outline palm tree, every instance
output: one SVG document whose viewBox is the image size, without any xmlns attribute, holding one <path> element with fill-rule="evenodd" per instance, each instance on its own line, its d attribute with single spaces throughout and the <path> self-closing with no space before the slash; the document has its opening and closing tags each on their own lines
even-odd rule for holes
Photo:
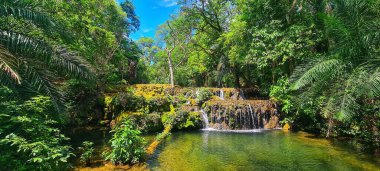
<svg viewBox="0 0 380 171">
<path fill-rule="evenodd" d="M 329 49 L 327 54 L 323 54 L 322 57 L 312 60 L 308 63 L 299 67 L 293 76 L 295 78 L 293 82 L 293 89 L 308 93 L 321 94 L 327 97 L 324 108 L 322 111 L 329 120 L 327 135 L 329 137 L 332 127 L 333 118 L 343 121 L 348 121 L 353 115 L 357 113 L 361 106 L 361 100 L 366 99 L 372 99 L 380 96 L 380 57 L 379 53 L 380 41 L 380 21 L 379 3 L 374 0 L 335 0 L 328 3 L 332 13 L 327 12 L 324 18 L 326 28 L 325 29 L 329 44 Z"/>
<path fill-rule="evenodd" d="M 58 90 L 53 82 L 57 74 L 61 74 L 69 76 L 91 78 L 91 72 L 88 63 L 82 59 L 75 53 L 68 50 L 63 46 L 50 42 L 31 37 L 11 30 L 4 30 L 0 29 L 0 71 L 0 83 L 9 86 L 29 87 L 38 92 L 42 93 L 51 97 L 53 102 L 58 110 L 61 110 L 63 105 L 63 94 Z M 0 17 L 13 17 L 22 20 L 26 20 L 31 22 L 39 28 L 47 30 L 48 29 L 57 29 L 51 17 L 47 14 L 35 10 L 27 4 L 22 1 L 16 1 L 14 2 L 5 2 L 0 5 Z"/>
</svg>

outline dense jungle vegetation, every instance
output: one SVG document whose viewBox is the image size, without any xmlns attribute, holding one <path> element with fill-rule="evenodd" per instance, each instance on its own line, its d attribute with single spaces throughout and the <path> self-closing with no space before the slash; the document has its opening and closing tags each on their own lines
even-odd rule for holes
<svg viewBox="0 0 380 171">
<path fill-rule="evenodd" d="M 146 37 L 135 41 L 128 37 L 139 28 L 140 22 L 131 0 L 120 3 L 113 0 L 0 0 L 0 170 L 65 170 L 71 168 L 70 159 L 79 157 L 85 166 L 93 152 L 92 142 L 83 142 L 81 155 L 76 153 L 65 131 L 72 128 L 94 125 L 111 125 L 110 150 L 105 152 L 104 158 L 115 164 L 131 164 L 143 161 L 146 152 L 141 134 L 149 132 L 164 132 L 155 139 L 161 139 L 172 130 L 199 128 L 199 116 L 191 112 L 178 110 L 176 103 L 179 97 L 171 96 L 159 100 L 151 96 L 160 96 L 162 92 L 152 95 L 143 90 L 143 98 L 130 88 L 125 92 L 113 97 L 108 95 L 135 84 L 168 84 L 169 88 L 177 85 L 182 87 L 259 88 L 260 97 L 269 98 L 281 106 L 281 125 L 289 124 L 294 131 L 302 130 L 326 137 L 353 138 L 364 144 L 366 148 L 380 149 L 380 0 L 182 0 L 178 1 L 180 10 L 158 28 L 154 39 Z M 140 113 L 149 113 L 149 119 L 141 121 L 137 118 L 121 119 L 116 123 L 111 121 L 128 110 Z M 201 105 L 207 99 L 212 98 L 209 91 L 201 89 L 201 96 L 192 103 Z M 160 112 L 167 113 L 160 119 Z M 110 108 L 116 112 L 108 113 Z"/>
</svg>

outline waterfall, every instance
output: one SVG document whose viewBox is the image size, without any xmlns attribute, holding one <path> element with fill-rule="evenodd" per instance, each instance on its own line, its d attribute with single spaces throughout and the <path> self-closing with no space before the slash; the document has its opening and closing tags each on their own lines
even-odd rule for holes
<svg viewBox="0 0 380 171">
<path fill-rule="evenodd" d="M 218 88 L 218 89 L 213 90 L 214 95 L 218 97 L 219 100 L 211 101 L 205 104 L 200 112 L 200 114 L 204 123 L 204 130 L 239 130 L 262 129 L 269 129 L 278 127 L 279 114 L 276 109 L 276 104 L 268 100 L 256 100 L 250 95 L 254 94 L 244 89 L 236 89 L 230 92 L 229 89 L 225 95 L 223 91 L 227 89 Z M 204 111 L 208 111 L 207 113 Z"/>
<path fill-rule="evenodd" d="M 255 125 L 255 120 L 253 115 L 254 115 L 252 108 L 252 107 L 250 104 L 248 105 L 249 109 L 250 112 L 249 112 L 252 119 L 252 125 L 254 129 L 257 128 L 256 123 Z"/>
<path fill-rule="evenodd" d="M 222 88 L 220 91 L 220 96 L 219 96 L 223 101 L 224 99 L 224 92 Z"/>
<path fill-rule="evenodd" d="M 241 99 L 245 100 L 246 98 L 244 94 L 244 92 L 241 88 L 239 91 L 239 92 Z"/>
<path fill-rule="evenodd" d="M 207 129 L 209 129 L 209 122 L 207 114 L 202 108 L 201 110 L 202 115 L 205 125 L 204 123 L 204 128 Z"/>
</svg>

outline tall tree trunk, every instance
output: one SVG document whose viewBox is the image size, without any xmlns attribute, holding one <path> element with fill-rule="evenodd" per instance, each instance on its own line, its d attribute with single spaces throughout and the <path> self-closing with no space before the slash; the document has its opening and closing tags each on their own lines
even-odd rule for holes
<svg viewBox="0 0 380 171">
<path fill-rule="evenodd" d="M 240 88 L 240 77 L 237 69 L 235 68 L 234 67 L 235 81 L 235 86 L 236 88 Z"/>
<path fill-rule="evenodd" d="M 137 62 L 133 61 L 130 61 L 129 66 L 128 77 L 129 75 L 129 82 L 130 84 L 134 83 L 137 75 L 136 69 L 137 65 Z"/>
<path fill-rule="evenodd" d="M 333 117 L 331 113 L 329 116 L 328 126 L 326 136 L 326 138 L 329 138 L 331 135 L 333 127 Z"/>
<path fill-rule="evenodd" d="M 174 70 L 172 61 L 171 56 L 172 50 L 169 50 L 167 56 L 168 54 L 168 61 L 170 76 L 170 83 L 172 88 L 174 88 L 175 84 L 174 83 Z"/>
</svg>

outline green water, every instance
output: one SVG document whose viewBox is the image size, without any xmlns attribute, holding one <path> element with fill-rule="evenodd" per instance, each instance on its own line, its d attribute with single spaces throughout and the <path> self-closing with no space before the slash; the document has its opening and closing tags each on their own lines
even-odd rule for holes
<svg viewBox="0 0 380 171">
<path fill-rule="evenodd" d="M 149 168 L 153 170 L 195 170 L 199 171 L 208 170 L 314 170 L 318 171 L 331 170 L 340 170 L 344 171 L 357 170 L 380 170 L 380 163 L 379 158 L 361 153 L 343 144 L 337 144 L 337 142 L 314 138 L 305 133 L 293 133 L 278 130 L 272 131 L 241 133 L 200 131 L 198 132 L 174 133 L 166 140 L 162 144 L 157 150 L 153 157 L 148 162 Z"/>
</svg>

